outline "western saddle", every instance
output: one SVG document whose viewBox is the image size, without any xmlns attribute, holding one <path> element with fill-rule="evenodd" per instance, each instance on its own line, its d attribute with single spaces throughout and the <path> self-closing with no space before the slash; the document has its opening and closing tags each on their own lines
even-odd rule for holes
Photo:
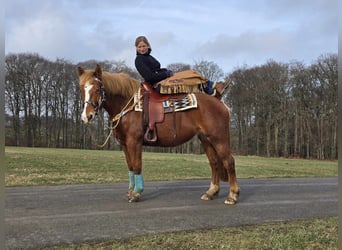
<svg viewBox="0 0 342 250">
<path fill-rule="evenodd" d="M 164 109 L 163 102 L 171 99 L 175 99 L 175 97 L 185 96 L 183 95 L 169 95 L 161 94 L 154 90 L 148 82 L 142 82 L 143 90 L 143 126 L 146 130 L 144 137 L 144 142 L 152 142 L 152 143 L 157 141 L 157 133 L 155 123 L 159 123 L 164 121 Z"/>
</svg>

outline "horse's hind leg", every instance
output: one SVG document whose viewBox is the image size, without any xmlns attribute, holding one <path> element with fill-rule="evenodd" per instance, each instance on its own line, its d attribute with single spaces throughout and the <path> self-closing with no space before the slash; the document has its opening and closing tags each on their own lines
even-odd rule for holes
<svg viewBox="0 0 342 250">
<path fill-rule="evenodd" d="M 239 194 L 239 188 L 237 182 L 235 168 L 235 161 L 230 149 L 229 141 L 229 137 L 215 136 L 210 136 L 203 140 L 208 142 L 211 145 L 205 147 L 214 149 L 209 149 L 216 153 L 216 162 L 217 160 L 215 172 L 219 179 L 225 181 L 229 181 L 229 193 L 227 199 L 225 200 L 225 204 L 229 204 L 231 205 L 237 203 L 237 198 Z"/>
<path fill-rule="evenodd" d="M 219 182 L 220 182 L 220 178 L 218 170 L 218 164 L 221 164 L 220 163 L 217 158 L 217 154 L 212 146 L 202 134 L 199 134 L 198 137 L 201 141 L 203 147 L 205 151 L 208 158 L 212 173 L 211 177 L 211 181 L 209 189 L 201 196 L 202 201 L 203 200 L 212 200 L 214 196 L 218 194 L 220 189 Z"/>
<path fill-rule="evenodd" d="M 239 195 L 240 189 L 238 186 L 236 177 L 235 166 L 235 160 L 231 153 L 229 153 L 228 158 L 228 165 L 225 165 L 228 172 L 229 182 L 230 187 L 228 196 L 224 203 L 230 205 L 234 205 L 237 201 L 237 199 Z"/>
<path fill-rule="evenodd" d="M 218 146 L 216 146 L 216 151 L 218 155 L 218 156 L 222 161 L 223 166 L 228 173 L 229 189 L 229 193 L 227 198 L 224 203 L 227 204 L 232 205 L 236 203 L 239 195 L 240 190 L 237 183 L 235 168 L 235 160 L 230 150 L 229 146 L 227 142 L 224 142 Z"/>
</svg>

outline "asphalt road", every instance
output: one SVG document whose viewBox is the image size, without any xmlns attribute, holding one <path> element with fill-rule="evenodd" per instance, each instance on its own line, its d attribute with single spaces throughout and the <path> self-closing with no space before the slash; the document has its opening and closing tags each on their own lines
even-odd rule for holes
<svg viewBox="0 0 342 250">
<path fill-rule="evenodd" d="M 224 204 L 228 189 L 228 183 L 222 183 L 219 195 L 212 201 L 200 201 L 201 194 L 206 191 L 210 181 L 198 180 L 163 182 L 146 182 L 142 201 L 137 203 L 129 203 L 123 198 L 127 188 L 128 183 L 26 187 L 10 187 L 5 189 L 5 233 L 7 249 L 32 248 L 90 241 L 97 241 L 126 238 L 152 233 L 225 227 L 280 221 L 337 216 L 338 204 L 338 178 L 295 178 L 285 179 L 238 179 L 241 191 L 238 203 L 232 207 Z"/>
</svg>

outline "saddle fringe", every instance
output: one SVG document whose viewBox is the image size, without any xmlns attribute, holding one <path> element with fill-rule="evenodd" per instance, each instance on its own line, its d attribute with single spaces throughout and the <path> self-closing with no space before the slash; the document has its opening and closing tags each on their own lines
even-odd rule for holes
<svg viewBox="0 0 342 250">
<path fill-rule="evenodd" d="M 185 71 L 175 72 L 173 76 L 167 78 L 160 82 L 156 84 L 156 87 L 160 87 L 160 91 L 158 91 L 162 94 L 168 94 L 191 93 L 195 93 L 202 92 L 203 87 L 205 87 L 207 80 L 198 72 L 194 70 L 183 70 Z"/>
<path fill-rule="evenodd" d="M 160 93 L 163 94 L 170 94 L 187 93 L 197 93 L 202 92 L 201 89 L 201 84 L 197 85 L 186 85 L 176 84 L 172 86 L 170 86 L 160 85 Z"/>
</svg>

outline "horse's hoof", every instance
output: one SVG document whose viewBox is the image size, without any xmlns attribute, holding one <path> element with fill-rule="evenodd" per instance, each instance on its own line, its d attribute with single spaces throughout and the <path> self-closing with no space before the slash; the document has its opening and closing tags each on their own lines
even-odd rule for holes
<svg viewBox="0 0 342 250">
<path fill-rule="evenodd" d="M 136 198 L 132 198 L 127 201 L 130 203 L 138 202 L 140 200 Z"/>
<path fill-rule="evenodd" d="M 214 198 L 206 193 L 202 195 L 201 198 L 203 200 L 208 201 L 213 199 Z"/>
<path fill-rule="evenodd" d="M 130 203 L 137 202 L 141 199 L 136 197 L 135 197 L 131 197 L 128 201 Z"/>
<path fill-rule="evenodd" d="M 138 202 L 140 200 L 141 196 L 139 193 L 132 192 L 131 195 L 128 200 L 130 203 L 134 202 Z"/>
<path fill-rule="evenodd" d="M 236 200 L 233 199 L 233 198 L 229 198 L 227 199 L 223 202 L 227 205 L 235 205 L 236 204 Z"/>
<path fill-rule="evenodd" d="M 132 197 L 133 191 L 132 189 L 129 189 L 126 194 L 126 196 L 129 200 L 130 197 Z"/>
</svg>

